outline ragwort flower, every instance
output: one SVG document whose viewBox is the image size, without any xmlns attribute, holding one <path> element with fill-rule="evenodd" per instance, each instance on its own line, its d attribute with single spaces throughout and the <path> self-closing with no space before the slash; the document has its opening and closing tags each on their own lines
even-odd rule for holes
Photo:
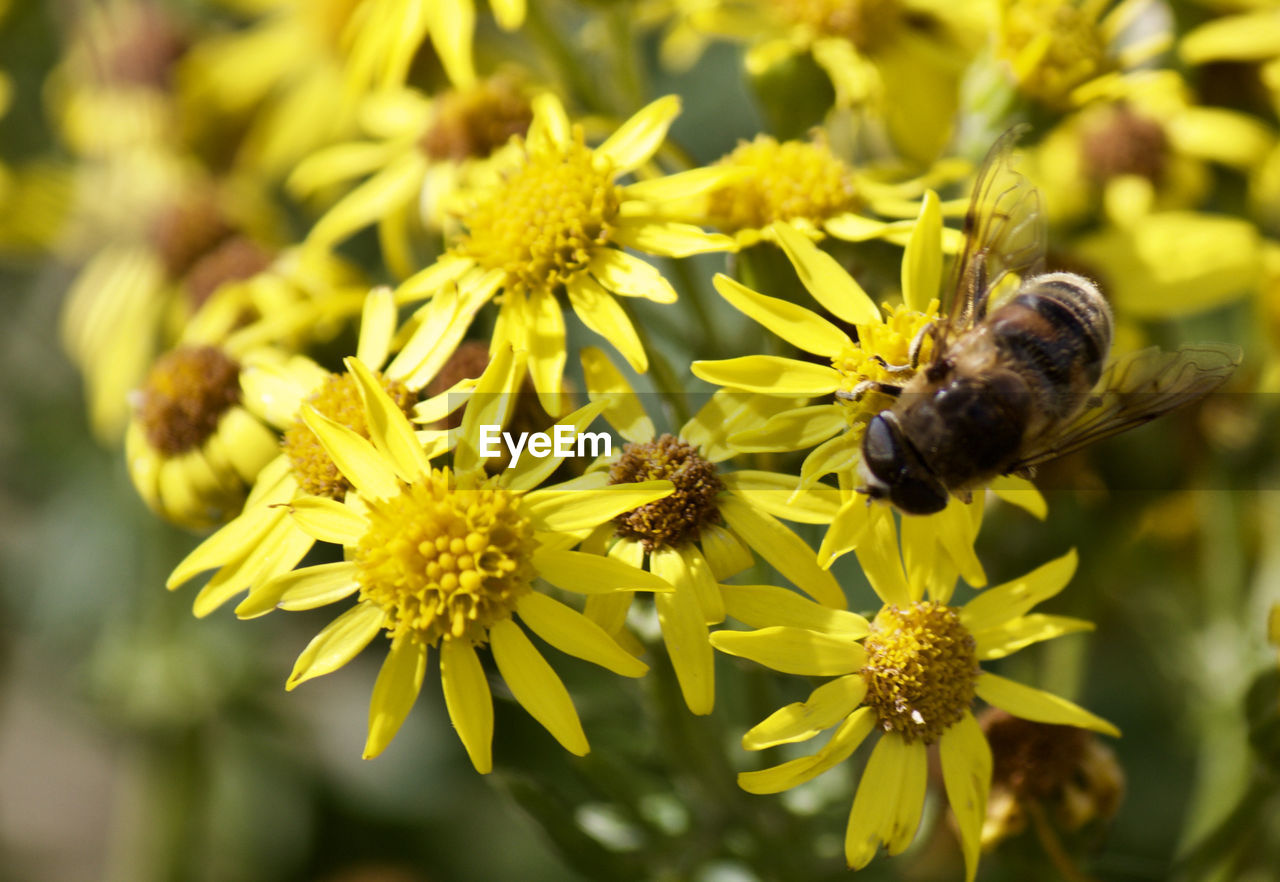
<svg viewBox="0 0 1280 882">
<path fill-rule="evenodd" d="M 585 326 L 609 340 L 638 372 L 646 370 L 649 361 L 633 324 L 615 296 L 638 296 L 662 303 L 674 302 L 677 293 L 654 266 L 623 249 L 674 258 L 735 247 L 732 239 L 665 218 L 664 202 L 717 184 L 724 172 L 706 168 L 621 186 L 616 180 L 648 162 L 661 145 L 680 105 L 674 95 L 657 100 L 630 118 L 597 148 L 587 148 L 581 126 L 571 125 L 559 100 L 546 92 L 534 100 L 534 119 L 513 167 L 491 166 L 491 181 L 471 192 L 459 219 L 465 231 L 454 238 L 446 254 L 433 265 L 405 281 L 396 294 L 403 301 L 430 296 L 426 309 L 459 316 L 455 325 L 464 329 L 479 308 L 501 291 L 501 304 L 492 339 L 494 349 L 506 345 L 528 352 L 528 367 L 536 390 L 549 414 L 561 413 L 560 393 L 566 354 L 564 318 L 558 296 L 561 290 Z M 406 351 L 435 342 L 421 337 L 406 344 Z"/>
<path fill-rule="evenodd" d="M 974 879 L 992 772 L 992 752 L 971 709 L 975 698 L 1031 721 L 1070 725 L 1118 736 L 1115 727 L 1065 699 L 983 670 L 979 663 L 1005 657 L 1031 644 L 1093 627 L 1079 619 L 1028 612 L 1038 603 L 1057 594 L 1068 583 L 1077 565 L 1074 551 L 1008 583 L 985 590 L 961 607 L 950 605 L 956 569 L 918 541 L 924 534 L 904 535 L 900 552 L 891 518 L 877 522 L 875 541 L 858 548 L 859 562 L 884 606 L 871 622 L 855 614 L 827 609 L 777 588 L 725 586 L 726 612 L 758 630 L 715 632 L 710 639 L 716 648 L 786 673 L 832 679 L 815 688 L 807 700 L 783 707 L 743 735 L 743 746 L 751 750 L 804 741 L 834 727 L 830 740 L 814 754 L 739 776 L 740 786 L 753 793 L 775 793 L 795 787 L 846 760 L 876 729 L 882 734 L 870 754 L 855 796 L 845 838 L 845 853 L 850 868 L 865 867 L 883 843 L 891 855 L 901 853 L 915 837 L 925 800 L 929 748 L 937 744 L 947 799 L 957 818 L 968 881 Z"/>
<path fill-rule="evenodd" d="M 580 535 L 623 511 L 668 495 L 672 485 L 663 481 L 588 490 L 553 487 L 534 489 L 560 461 L 555 457 L 531 460 L 496 477 L 486 476 L 476 448 L 480 425 L 501 424 L 509 396 L 500 393 L 522 367 L 509 349 L 496 354 L 465 417 L 452 467 L 433 468 L 412 426 L 372 373 L 355 358 L 346 361 L 359 386 L 371 441 L 307 406 L 302 417 L 352 488 L 343 502 L 319 496 L 294 499 L 289 512 L 315 538 L 343 546 L 345 560 L 294 570 L 257 588 L 247 601 L 257 606 L 296 610 L 317 608 L 357 595 L 356 603 L 323 629 L 302 652 L 287 683 L 289 688 L 342 667 L 382 633 L 391 643 L 373 691 L 365 758 L 381 754 L 401 726 L 420 690 L 429 653 L 438 652 L 445 700 L 452 721 L 477 771 L 490 772 L 493 712 L 489 686 L 477 650 L 488 645 L 501 676 L 517 701 L 571 753 L 585 755 L 589 746 L 567 689 L 515 619 L 557 648 L 625 676 L 641 676 L 647 667 L 579 612 L 533 586 L 537 578 L 574 593 L 669 589 L 658 577 L 609 558 L 568 550 Z M 569 418 L 591 421 L 598 406 Z"/>
<path fill-rule="evenodd" d="M 615 487 L 653 480 L 670 480 L 676 489 L 671 495 L 621 513 L 586 539 L 582 547 L 651 571 L 675 588 L 673 592 L 653 597 L 663 637 L 687 706 L 695 714 L 710 714 L 714 703 L 714 664 L 706 626 L 721 622 L 725 614 L 719 583 L 753 565 L 757 554 L 817 601 L 832 608 L 844 608 L 846 600 L 832 575 L 818 566 L 811 548 L 777 518 L 809 523 L 828 523 L 837 510 L 834 492 L 798 492 L 798 479 L 786 474 L 753 470 L 725 471 L 722 464 L 735 454 L 724 439 L 737 428 L 765 419 L 786 401 L 720 390 L 674 435 L 658 433 L 633 390 L 600 349 L 586 348 L 581 356 L 591 399 L 605 403 L 602 414 L 628 443 L 610 458 L 598 463 L 574 486 Z M 632 598 L 628 593 L 588 598 L 587 613 L 612 633 L 621 635 Z"/>
</svg>

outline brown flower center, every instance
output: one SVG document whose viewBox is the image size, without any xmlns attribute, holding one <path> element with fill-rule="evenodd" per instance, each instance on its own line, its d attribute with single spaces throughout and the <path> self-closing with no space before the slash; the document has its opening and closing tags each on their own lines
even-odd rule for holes
<svg viewBox="0 0 1280 882">
<path fill-rule="evenodd" d="M 610 468 L 610 484 L 631 483 L 666 479 L 673 483 L 675 490 L 670 496 L 635 508 L 615 518 L 618 535 L 639 540 L 649 552 L 661 547 L 674 547 L 697 540 L 704 526 L 720 522 L 720 515 L 716 500 L 724 485 L 718 476 L 716 466 L 703 458 L 695 447 L 667 433 L 652 441 L 626 444 L 620 459 Z"/>
<path fill-rule="evenodd" d="M 223 414 L 240 401 L 239 364 L 215 346 L 190 346 L 176 349 L 160 357 L 152 367 L 139 394 L 138 418 L 151 446 L 166 456 L 172 457 L 199 447 L 214 433 Z"/>
</svg>

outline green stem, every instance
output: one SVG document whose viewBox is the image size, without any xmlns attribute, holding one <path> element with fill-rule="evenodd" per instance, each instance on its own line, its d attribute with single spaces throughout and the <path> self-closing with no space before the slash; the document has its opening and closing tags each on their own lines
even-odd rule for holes
<svg viewBox="0 0 1280 882">
<path fill-rule="evenodd" d="M 570 91 L 586 109 L 598 113 L 608 113 L 608 106 L 596 84 L 596 79 L 579 63 L 580 53 L 576 53 L 564 42 L 556 25 L 548 19 L 544 3 L 532 2 L 527 4 L 525 27 L 532 38 L 546 53 L 565 78 Z"/>
<path fill-rule="evenodd" d="M 705 289 L 696 282 L 686 260 L 680 259 L 673 259 L 668 262 L 681 290 L 681 301 L 688 303 L 702 331 L 702 341 L 705 348 L 703 353 L 706 358 L 711 359 L 724 358 L 724 351 L 717 329 L 713 323 L 710 311 L 704 299 Z"/>
<path fill-rule="evenodd" d="M 690 417 L 691 413 L 687 400 L 687 391 L 664 355 L 655 345 L 643 322 L 637 320 L 632 306 L 623 297 L 619 299 L 636 332 L 642 346 L 648 357 L 654 384 L 672 408 L 677 426 L 683 425 Z"/>
<path fill-rule="evenodd" d="M 638 109 L 644 104 L 647 96 L 647 86 L 633 33 L 630 8 L 625 4 L 612 4 L 607 15 L 607 23 L 616 61 L 612 68 L 618 79 L 618 83 L 630 111 Z"/>
</svg>

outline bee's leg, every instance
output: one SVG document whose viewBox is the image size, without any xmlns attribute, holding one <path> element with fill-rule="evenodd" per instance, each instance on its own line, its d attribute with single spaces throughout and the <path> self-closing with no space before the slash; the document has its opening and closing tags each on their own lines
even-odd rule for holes
<svg viewBox="0 0 1280 882">
<path fill-rule="evenodd" d="M 920 362 L 920 355 L 925 339 L 934 339 L 936 345 L 936 336 L 939 325 L 932 321 L 922 327 L 916 334 L 909 345 L 908 354 L 909 365 L 913 369 L 918 369 Z"/>
<path fill-rule="evenodd" d="M 962 503 L 967 505 L 971 503 L 973 498 L 972 491 L 968 490 L 962 491 L 955 491 L 955 495 Z"/>
<path fill-rule="evenodd" d="M 871 380 L 863 380 L 849 390 L 839 390 L 835 391 L 835 397 L 842 400 L 858 401 L 869 392 L 877 392 L 894 397 L 900 396 L 904 387 Z"/>
<path fill-rule="evenodd" d="M 901 373 L 914 371 L 916 366 L 911 363 L 896 365 L 888 363 L 886 359 L 879 355 L 872 355 L 870 358 L 878 364 L 885 370 L 890 373 Z"/>
</svg>

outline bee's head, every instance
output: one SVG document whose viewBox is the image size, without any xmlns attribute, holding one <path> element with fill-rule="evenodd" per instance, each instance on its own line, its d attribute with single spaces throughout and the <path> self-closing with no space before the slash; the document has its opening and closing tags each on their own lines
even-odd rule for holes
<svg viewBox="0 0 1280 882">
<path fill-rule="evenodd" d="M 903 434 L 893 411 L 884 411 L 871 419 L 863 439 L 859 475 L 863 482 L 859 490 L 873 499 L 886 500 L 907 514 L 921 515 L 936 513 L 947 506 L 948 492 Z"/>
</svg>

